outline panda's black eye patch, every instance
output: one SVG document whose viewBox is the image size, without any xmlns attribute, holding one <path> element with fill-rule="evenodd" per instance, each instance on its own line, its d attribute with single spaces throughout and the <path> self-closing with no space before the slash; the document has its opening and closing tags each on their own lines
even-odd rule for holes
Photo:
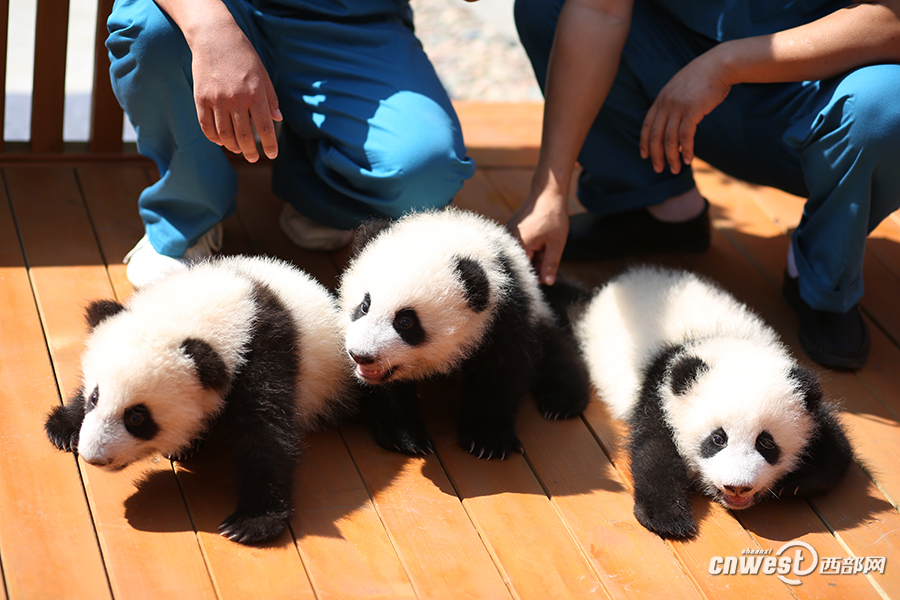
<svg viewBox="0 0 900 600">
<path fill-rule="evenodd" d="M 87 400 L 87 410 L 89 411 L 96 407 L 99 400 L 99 388 L 97 385 L 91 393 Z"/>
<path fill-rule="evenodd" d="M 768 431 L 764 431 L 756 438 L 755 448 L 763 457 L 768 463 L 773 465 L 777 463 L 780 457 L 780 450 L 773 437 Z"/>
<path fill-rule="evenodd" d="M 701 457 L 706 458 L 710 458 L 726 447 L 728 442 L 728 437 L 726 432 L 721 428 L 717 428 L 701 443 L 700 450 Z"/>
<path fill-rule="evenodd" d="M 123 423 L 126 430 L 134 437 L 143 440 L 149 440 L 156 436 L 159 431 L 159 427 L 154 420 L 150 411 L 144 404 L 137 404 L 126 409 L 123 416 Z"/>
<path fill-rule="evenodd" d="M 369 293 L 366 293 L 361 303 L 356 307 L 351 315 L 351 320 L 355 321 L 367 314 L 370 308 L 371 302 L 371 298 Z"/>
<path fill-rule="evenodd" d="M 403 341 L 412 346 L 420 345 L 426 341 L 426 333 L 422 327 L 415 310 L 408 307 L 397 312 L 393 321 L 393 327 Z"/>
</svg>

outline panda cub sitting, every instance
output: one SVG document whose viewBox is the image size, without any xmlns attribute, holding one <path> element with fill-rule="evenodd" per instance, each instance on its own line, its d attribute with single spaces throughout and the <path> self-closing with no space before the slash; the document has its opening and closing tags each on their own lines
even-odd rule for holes
<svg viewBox="0 0 900 600">
<path fill-rule="evenodd" d="M 82 358 L 82 386 L 66 404 L 53 410 L 44 425 L 49 438 L 60 449 L 78 453 L 85 462 L 109 470 L 119 470 L 155 452 L 177 460 L 186 459 L 212 430 L 220 434 L 230 448 L 237 484 L 237 508 L 219 527 L 223 536 L 241 543 L 260 543 L 282 533 L 292 513 L 293 478 L 303 432 L 342 413 L 353 399 L 354 382 L 349 375 L 350 363 L 343 351 L 337 307 L 332 295 L 311 277 L 286 263 L 262 258 L 230 257 L 198 264 L 135 293 L 125 306 L 110 300 L 95 301 L 86 309 L 90 331 Z"/>
<path fill-rule="evenodd" d="M 409 454 L 425 454 L 434 450 L 421 416 L 415 382 L 438 376 L 461 374 L 462 394 L 458 425 L 460 446 L 479 457 L 504 459 L 511 451 L 523 451 L 514 426 L 517 409 L 527 393 L 533 393 L 545 417 L 564 418 L 581 414 L 590 398 L 590 385 L 573 337 L 560 328 L 542 295 L 527 256 L 516 240 L 502 227 L 475 213 L 451 208 L 444 210 L 413 213 L 397 221 L 372 221 L 357 231 L 356 255 L 340 278 L 339 300 L 345 321 L 345 347 L 355 363 L 355 374 L 367 392 L 361 406 L 378 445 Z"/>
<path fill-rule="evenodd" d="M 833 410 L 824 399 L 815 375 L 792 359 L 774 332 L 746 307 L 707 280 L 687 272 L 639 266 L 620 274 L 585 301 L 584 312 L 574 318 L 576 333 L 593 382 L 614 416 L 631 424 L 629 448 L 634 485 L 635 515 L 641 524 L 664 537 L 690 537 L 697 531 L 688 500 L 691 484 L 730 509 L 744 509 L 771 495 L 810 496 L 823 493 L 836 486 L 852 459 L 851 447 Z"/>
</svg>

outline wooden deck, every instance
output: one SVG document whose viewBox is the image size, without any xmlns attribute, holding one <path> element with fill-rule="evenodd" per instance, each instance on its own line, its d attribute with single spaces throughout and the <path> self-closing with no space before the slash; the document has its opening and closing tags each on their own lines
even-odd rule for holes
<svg viewBox="0 0 900 600">
<path fill-rule="evenodd" d="M 665 542 L 643 529 L 633 518 L 630 475 L 620 445 L 624 429 L 595 401 L 580 419 L 548 423 L 529 402 L 517 424 L 526 452 L 501 462 L 477 460 L 456 446 L 453 419 L 443 407 L 453 391 L 432 387 L 423 393 L 437 454 L 414 459 L 378 448 L 364 429 L 354 425 L 311 436 L 298 471 L 297 508 L 290 531 L 267 547 L 249 548 L 225 540 L 215 530 L 234 505 L 228 465 L 214 452 L 182 466 L 154 458 L 117 473 L 105 473 L 51 447 L 42 429 L 45 414 L 76 388 L 85 327 L 81 310 L 90 299 L 130 295 L 121 258 L 143 234 L 135 206 L 138 192 L 156 176 L 152 164 L 140 159 L 82 160 L 58 156 L 54 159 L 0 158 L 0 572 L 0 599 L 337 598 L 698 598 L 900 598 L 900 310 L 900 220 L 894 214 L 873 235 L 867 251 L 865 311 L 874 337 L 869 365 L 857 372 L 824 372 L 826 392 L 843 403 L 843 414 L 861 460 L 835 491 L 812 501 L 778 501 L 735 514 L 696 496 L 700 535 L 685 542 Z M 799 219 L 802 200 L 773 191 L 741 184 L 699 164 L 698 183 L 714 207 L 713 247 L 704 255 L 659 259 L 708 274 L 758 310 L 799 354 L 796 318 L 778 292 L 790 231 Z M 456 201 L 504 222 L 527 192 L 539 138 L 540 106 L 460 104 L 466 139 L 480 168 Z M 240 166 L 239 211 L 224 224 L 227 253 L 261 253 L 289 259 L 333 287 L 347 253 L 312 254 L 294 248 L 276 228 L 280 203 L 269 190 L 269 166 Z M 713 557 L 738 557 L 748 550 L 778 551 L 795 541 L 810 544 L 822 565 L 791 587 L 774 574 L 715 574 Z M 622 267 L 619 262 L 564 266 L 567 274 L 597 284 Z M 854 571 L 852 558 L 885 557 L 883 572 L 833 574 L 836 556 L 838 567 Z"/>
</svg>

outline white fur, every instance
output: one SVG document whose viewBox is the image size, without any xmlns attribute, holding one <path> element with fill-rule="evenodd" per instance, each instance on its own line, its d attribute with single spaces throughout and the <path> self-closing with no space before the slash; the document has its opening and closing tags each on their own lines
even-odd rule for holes
<svg viewBox="0 0 900 600">
<path fill-rule="evenodd" d="M 192 360 L 178 348 L 186 338 L 197 338 L 209 344 L 223 360 L 231 378 L 242 368 L 254 321 L 253 281 L 268 285 L 293 314 L 300 334 L 296 344 L 301 351 L 299 413 L 305 426 L 340 406 L 349 395 L 348 362 L 342 350 L 337 309 L 327 290 L 303 272 L 283 262 L 259 258 L 233 257 L 200 264 L 138 291 L 126 305 L 127 309 L 101 322 L 88 337 L 82 363 L 84 394 L 89 397 L 95 388 L 100 389 L 98 406 L 86 414 L 80 433 L 78 452 L 86 461 L 116 469 L 155 452 L 167 455 L 177 452 L 200 434 L 207 420 L 223 408 L 223 393 L 201 387 Z M 132 438 L 121 421 L 125 410 L 141 402 L 150 408 L 161 432 L 150 441 Z"/>
<path fill-rule="evenodd" d="M 684 353 L 701 358 L 709 367 L 687 394 L 676 397 L 668 384 L 669 373 L 658 385 L 665 413 L 680 455 L 684 458 L 690 473 L 715 496 L 727 486 L 752 487 L 755 494 L 774 484 L 778 478 L 793 469 L 814 425 L 789 375 L 795 363 L 770 327 L 734 298 L 693 273 L 641 266 L 614 278 L 597 292 L 577 327 L 577 335 L 589 367 L 592 381 L 616 418 L 628 419 L 635 405 L 646 367 L 662 348 L 685 344 Z M 760 432 L 768 430 L 781 450 L 781 458 L 775 466 L 768 464 L 753 447 Z M 728 433 L 728 446 L 708 460 L 698 454 L 704 439 L 720 426 Z"/>
<path fill-rule="evenodd" d="M 480 345 L 483 336 L 492 321 L 498 302 L 508 294 L 513 281 L 502 270 L 499 260 L 502 254 L 511 260 L 511 268 L 531 298 L 536 309 L 535 319 L 550 319 L 549 309 L 540 294 L 533 271 L 525 253 L 513 237 L 501 226 L 477 214 L 453 208 L 443 210 L 414 213 L 399 220 L 368 243 L 343 274 L 340 287 L 340 302 L 345 321 L 347 350 L 356 354 L 374 356 L 382 368 L 393 368 L 398 379 L 421 379 L 440 373 L 450 373 Z M 487 309 L 477 314 L 467 305 L 462 284 L 455 270 L 455 257 L 471 258 L 485 269 L 491 292 Z M 406 308 L 414 308 L 430 341 L 426 344 L 412 348 L 398 336 L 392 326 L 395 314 Z M 367 293 L 371 296 L 371 307 L 366 315 L 354 321 L 349 318 Z"/>
</svg>

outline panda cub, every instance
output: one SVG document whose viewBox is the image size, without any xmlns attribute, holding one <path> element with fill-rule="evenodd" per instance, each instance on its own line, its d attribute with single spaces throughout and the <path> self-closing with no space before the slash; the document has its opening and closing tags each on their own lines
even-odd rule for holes
<svg viewBox="0 0 900 600">
<path fill-rule="evenodd" d="M 573 337 L 565 335 L 542 295 L 527 256 L 515 238 L 502 227 L 475 213 L 452 208 L 410 214 L 396 221 L 371 221 L 357 231 L 356 254 L 341 277 L 339 301 L 345 322 L 345 348 L 355 363 L 355 374 L 366 392 L 361 406 L 378 445 L 409 454 L 427 454 L 434 449 L 423 422 L 416 393 L 416 382 L 438 376 L 460 374 L 463 395 L 459 411 L 459 442 L 464 449 L 482 458 L 505 458 L 511 451 L 523 451 L 514 426 L 517 409 L 525 395 L 532 392 L 546 418 L 565 418 L 581 414 L 590 398 L 590 385 Z"/>
<path fill-rule="evenodd" d="M 833 410 L 824 399 L 815 375 L 792 359 L 775 332 L 736 299 L 703 278 L 687 272 L 640 266 L 616 276 L 586 301 L 583 314 L 574 318 L 575 330 L 593 382 L 614 416 L 631 424 L 629 448 L 634 485 L 635 515 L 641 524 L 664 537 L 689 537 L 697 532 L 689 501 L 689 488 L 694 485 L 729 509 L 744 509 L 771 495 L 813 496 L 835 487 L 852 459 L 851 447 Z"/>
<path fill-rule="evenodd" d="M 311 277 L 286 263 L 264 258 L 228 257 L 198 264 L 135 293 L 125 306 L 110 300 L 95 301 L 86 309 L 90 331 L 82 358 L 82 385 L 74 396 L 49 414 L 45 426 L 49 439 L 60 449 L 78 453 L 85 462 L 109 470 L 119 470 L 155 452 L 177 460 L 187 459 L 209 432 L 220 434 L 231 451 L 237 486 L 237 508 L 220 526 L 221 534 L 240 543 L 258 543 L 275 537 L 283 531 L 292 513 L 293 477 L 304 431 L 341 414 L 354 399 L 350 362 L 343 351 L 337 307 L 332 295 Z"/>
</svg>

